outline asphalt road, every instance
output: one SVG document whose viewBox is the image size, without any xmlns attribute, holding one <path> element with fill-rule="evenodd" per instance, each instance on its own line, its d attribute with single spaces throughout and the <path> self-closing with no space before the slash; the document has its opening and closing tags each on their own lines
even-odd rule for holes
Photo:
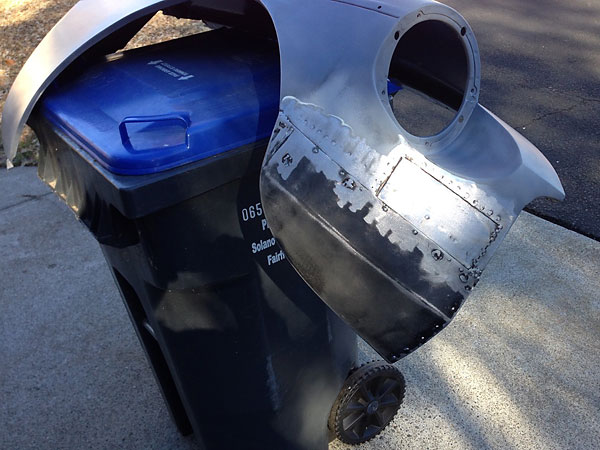
<svg viewBox="0 0 600 450">
<path fill-rule="evenodd" d="M 512 0 L 451 0 L 443 2 L 458 10 L 471 25 L 478 40 L 482 65 L 480 102 L 520 132 L 538 147 L 556 168 L 568 196 L 561 204 L 550 200 L 538 200 L 529 205 L 528 211 L 600 241 L 600 209 L 597 204 L 600 193 L 600 0 L 538 0 L 534 1 Z"/>
</svg>

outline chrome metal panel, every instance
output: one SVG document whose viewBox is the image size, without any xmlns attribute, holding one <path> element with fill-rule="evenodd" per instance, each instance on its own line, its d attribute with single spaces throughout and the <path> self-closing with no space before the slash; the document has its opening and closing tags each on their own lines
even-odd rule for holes
<svg viewBox="0 0 600 450">
<path fill-rule="evenodd" d="M 48 33 L 31 55 L 18 75 L 9 93 L 3 110 L 2 121 L 2 136 L 4 149 L 7 156 L 7 167 L 12 167 L 11 161 L 15 155 L 22 130 L 34 106 L 44 91 L 57 76 L 72 62 L 86 50 L 121 27 L 139 18 L 157 11 L 162 8 L 184 2 L 181 0 L 105 0 L 98 2 L 83 0 L 76 4 Z"/>
<path fill-rule="evenodd" d="M 268 223 L 293 266 L 318 295 L 388 361 L 394 361 L 414 350 L 445 327 L 479 279 L 484 268 L 526 203 L 540 196 L 564 198 L 562 186 L 550 164 L 535 147 L 478 103 L 480 69 L 477 44 L 469 25 L 456 11 L 433 1 L 424 0 L 372 2 L 368 0 L 306 1 L 301 9 L 287 0 L 263 0 L 273 19 L 277 31 L 281 56 L 281 114 L 263 164 L 261 194 Z M 397 122 L 389 104 L 387 88 L 388 69 L 398 39 L 414 25 L 427 20 L 444 22 L 461 36 L 467 57 L 468 76 L 464 99 L 453 121 L 440 134 L 421 138 L 407 133 Z"/>
</svg>

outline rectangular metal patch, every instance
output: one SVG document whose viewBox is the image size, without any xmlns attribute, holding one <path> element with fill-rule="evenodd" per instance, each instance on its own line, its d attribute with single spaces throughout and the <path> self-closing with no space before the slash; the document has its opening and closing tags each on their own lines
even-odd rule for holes
<svg viewBox="0 0 600 450">
<path fill-rule="evenodd" d="M 402 159 L 380 192 L 379 198 L 400 215 L 413 224 L 416 230 L 423 233 L 466 267 L 470 267 L 474 259 L 475 261 L 489 242 L 496 225 L 492 220 L 407 159 Z"/>
</svg>

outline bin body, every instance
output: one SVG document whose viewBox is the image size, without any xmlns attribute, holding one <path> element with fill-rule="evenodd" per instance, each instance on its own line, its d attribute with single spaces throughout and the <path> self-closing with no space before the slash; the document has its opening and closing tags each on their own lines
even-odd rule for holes
<svg viewBox="0 0 600 450">
<path fill-rule="evenodd" d="M 258 177 L 267 142 L 278 111 L 278 61 L 276 48 L 229 30 L 220 30 L 139 50 L 61 76 L 39 104 L 30 121 L 41 142 L 39 176 L 59 194 L 96 237 L 118 285 L 133 324 L 175 422 L 184 434 L 193 431 L 200 445 L 208 449 L 325 449 L 328 443 L 327 419 L 333 402 L 356 359 L 356 334 L 331 312 L 293 270 L 270 233 L 260 202 Z"/>
</svg>

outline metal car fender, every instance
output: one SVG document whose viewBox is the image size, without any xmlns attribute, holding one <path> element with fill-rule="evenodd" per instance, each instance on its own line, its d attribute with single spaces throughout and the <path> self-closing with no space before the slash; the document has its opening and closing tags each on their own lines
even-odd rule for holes
<svg viewBox="0 0 600 450">
<path fill-rule="evenodd" d="M 331 308 L 388 361 L 395 361 L 419 347 L 448 324 L 478 281 L 484 268 L 525 205 L 538 196 L 564 198 L 564 191 L 552 166 L 532 144 L 478 103 L 480 84 L 480 63 L 477 42 L 467 22 L 455 10 L 434 1 L 305 0 L 300 7 L 290 0 L 262 0 L 275 23 L 281 58 L 281 112 L 264 159 L 261 180 L 261 197 L 270 228 L 298 273 Z M 464 98 L 454 120 L 441 132 L 431 137 L 416 137 L 405 131 L 395 119 L 388 97 L 388 71 L 397 44 L 410 27 L 428 20 L 440 21 L 457 31 L 467 55 L 468 75 Z"/>
<path fill-rule="evenodd" d="M 477 43 L 468 23 L 454 9 L 430 0 L 377 1 L 365 0 L 261 0 L 276 28 L 281 60 L 281 110 L 264 159 L 260 185 L 263 207 L 273 233 L 283 247 L 289 261 L 312 289 L 388 361 L 395 361 L 420 346 L 447 325 L 479 279 L 482 271 L 525 205 L 537 196 L 564 197 L 562 186 L 552 166 L 531 143 L 479 104 L 480 64 Z M 417 137 L 406 132 L 395 119 L 388 97 L 388 71 L 397 44 L 411 27 L 428 20 L 444 22 L 461 36 L 467 57 L 468 74 L 466 91 L 455 119 L 435 136 Z M 100 2 L 81 0 L 60 20 L 31 55 L 10 90 L 2 116 L 2 137 L 10 168 L 22 129 L 38 99 L 54 79 L 79 56 L 126 25 L 183 0 L 105 0 Z M 221 2 L 193 0 L 195 4 L 209 4 L 221 8 Z"/>
</svg>

